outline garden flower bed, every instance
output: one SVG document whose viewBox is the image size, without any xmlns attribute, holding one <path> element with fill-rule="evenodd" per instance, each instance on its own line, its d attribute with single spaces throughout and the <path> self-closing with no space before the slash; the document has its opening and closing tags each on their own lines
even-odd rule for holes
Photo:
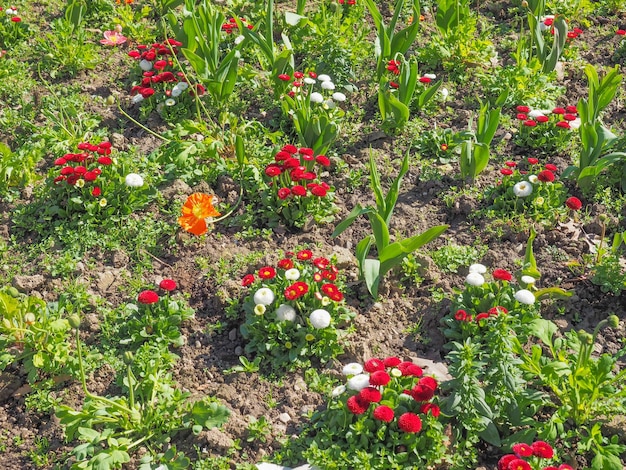
<svg viewBox="0 0 626 470">
<path fill-rule="evenodd" d="M 0 7 L 0 466 L 7 469 L 375 469 L 622 469 L 626 460 L 626 333 L 626 148 L 621 65 L 626 54 L 626 5 L 622 0 L 493 2 L 485 5 L 466 1 L 280 0 L 77 0 L 18 1 Z"/>
</svg>

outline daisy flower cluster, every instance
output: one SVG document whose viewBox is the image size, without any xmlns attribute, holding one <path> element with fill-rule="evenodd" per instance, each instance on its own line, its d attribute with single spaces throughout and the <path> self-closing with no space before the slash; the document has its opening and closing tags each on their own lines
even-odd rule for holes
<svg viewBox="0 0 626 470">
<path fill-rule="evenodd" d="M 333 446 L 350 449 L 350 453 L 367 453 L 371 468 L 410 468 L 430 468 L 437 458 L 436 454 L 446 442 L 443 425 L 440 421 L 440 411 L 437 395 L 439 385 L 436 377 L 424 375 L 423 369 L 414 363 L 394 356 L 382 359 L 373 357 L 363 364 L 355 362 L 344 366 L 343 371 L 346 381 L 331 392 L 330 402 L 325 410 L 313 416 L 317 433 L 315 444 L 324 451 L 332 452 Z M 402 463 L 402 466 L 395 466 L 391 462 Z M 325 438 L 332 433 L 333 439 Z"/>
<path fill-rule="evenodd" d="M 195 311 L 179 299 L 173 297 L 178 286 L 175 280 L 167 278 L 160 282 L 157 289 L 147 289 L 139 292 L 135 303 L 130 303 L 124 306 L 120 316 L 126 318 L 123 323 L 122 334 L 125 339 L 121 341 L 124 344 L 137 346 L 144 343 L 149 342 L 160 344 L 166 347 L 170 345 L 177 347 L 184 346 L 186 339 L 179 329 L 182 322 L 194 317 Z"/>
<path fill-rule="evenodd" d="M 551 445 L 544 441 L 536 441 L 531 444 L 519 443 L 513 445 L 511 454 L 504 455 L 498 462 L 498 470 L 573 470 L 573 467 L 565 463 L 558 464 L 550 462 L 555 458 L 555 452 Z"/>
<path fill-rule="evenodd" d="M 577 211 L 582 207 L 582 202 L 576 197 L 568 197 L 566 188 L 558 178 L 559 168 L 551 163 L 541 163 L 538 158 L 530 157 L 524 162 L 506 161 L 500 171 L 501 179 L 487 190 L 487 200 L 491 203 L 489 210 L 492 216 L 510 216 L 516 214 L 547 225 L 552 225 L 560 218 L 566 216 L 570 210 Z"/>
<path fill-rule="evenodd" d="M 0 58 L 7 52 L 3 49 L 9 49 L 15 45 L 20 39 L 25 38 L 28 34 L 28 27 L 22 20 L 21 16 L 19 16 L 17 7 L 11 6 L 6 8 L 0 7 Z"/>
<path fill-rule="evenodd" d="M 61 204 L 70 212 L 80 211 L 95 205 L 89 201 L 97 201 L 97 206 L 102 208 L 107 206 L 107 200 L 104 196 L 101 182 L 103 172 L 107 172 L 109 167 L 114 163 L 111 157 L 112 147 L 111 142 L 105 141 L 97 144 L 82 142 L 78 144 L 76 153 L 67 153 L 54 161 L 56 176 L 51 180 L 57 191 L 67 196 Z"/>
<path fill-rule="evenodd" d="M 392 79 L 388 81 L 389 87 L 392 89 L 400 89 L 400 84 L 393 80 L 393 78 L 399 76 L 401 72 L 401 67 L 402 63 L 398 60 L 390 59 L 387 64 L 386 69 L 389 73 Z M 428 73 L 422 76 L 418 77 L 418 82 L 427 85 L 436 79 L 436 75 Z"/>
<path fill-rule="evenodd" d="M 129 52 L 129 56 L 137 61 L 141 76 L 139 80 L 134 82 L 130 92 L 132 104 L 141 104 L 142 114 L 146 117 L 154 109 L 167 121 L 174 121 L 186 117 L 189 113 L 194 96 L 204 94 L 205 88 L 200 84 L 189 86 L 182 71 L 178 70 L 177 62 L 172 57 L 178 53 L 178 49 L 183 44 L 175 39 L 168 39 L 161 43 L 155 43 L 151 45 L 138 45 L 136 49 Z"/>
<path fill-rule="evenodd" d="M 265 167 L 264 173 L 269 181 L 267 190 L 264 194 L 264 206 L 272 209 L 274 216 L 280 217 L 287 226 L 302 228 L 308 220 L 314 219 L 318 223 L 332 220 L 332 215 L 338 210 L 333 202 L 334 192 L 332 187 L 320 179 L 318 172 L 328 169 L 331 163 L 329 158 L 324 155 L 315 155 L 313 149 L 304 147 L 298 148 L 293 145 L 286 145 L 274 155 L 274 161 Z"/>
<path fill-rule="evenodd" d="M 338 342 L 342 330 L 355 315 L 346 308 L 339 270 L 328 258 L 315 256 L 311 250 L 304 249 L 295 253 L 289 252 L 274 266 L 263 266 L 254 273 L 246 274 L 241 281 L 242 286 L 250 288 L 251 292 L 242 302 L 247 321 L 241 328 L 242 336 L 247 340 L 246 351 L 262 357 L 262 362 L 279 370 L 290 369 L 308 364 L 311 357 L 315 357 L 324 363 L 343 351 Z"/>
<path fill-rule="evenodd" d="M 347 99 L 346 95 L 339 90 L 328 74 L 318 74 L 312 71 L 306 72 L 297 71 L 292 74 L 284 73 L 277 75 L 278 83 L 277 90 L 284 90 L 281 101 L 281 108 L 285 116 L 291 119 L 301 142 L 304 146 L 312 148 L 316 153 L 325 153 L 337 136 L 339 120 L 346 114 L 339 105 Z"/>
<path fill-rule="evenodd" d="M 535 109 L 525 105 L 518 105 L 516 109 L 516 118 L 520 123 L 520 128 L 515 136 L 515 143 L 520 146 L 541 150 L 544 153 L 553 152 L 566 148 L 571 138 L 571 131 L 579 128 L 581 123 L 576 106 L 570 105 L 563 107 L 556 107 L 552 109 Z"/>
<path fill-rule="evenodd" d="M 443 321 L 447 328 L 445 332 L 446 336 L 453 338 L 474 336 L 480 332 L 482 328 L 489 327 L 494 320 L 516 324 L 526 324 L 532 320 L 539 317 L 539 306 L 534 294 L 536 278 L 523 274 L 518 282 L 510 271 L 499 268 L 495 269 L 490 273 L 485 265 L 478 263 L 469 266 L 469 271 L 465 279 L 465 287 L 461 290 L 456 290 L 456 296 L 453 300 L 450 313 Z"/>
</svg>

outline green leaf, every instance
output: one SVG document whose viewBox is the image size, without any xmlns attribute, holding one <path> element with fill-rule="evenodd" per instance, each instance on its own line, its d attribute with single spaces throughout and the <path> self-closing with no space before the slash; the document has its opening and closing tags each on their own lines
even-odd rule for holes
<svg viewBox="0 0 626 470">
<path fill-rule="evenodd" d="M 543 288 L 538 290 L 534 292 L 536 300 L 540 300 L 544 297 L 560 299 L 565 299 L 570 297 L 573 295 L 573 291 L 567 291 L 561 288 L 555 287 L 551 287 L 549 288 Z"/>
<path fill-rule="evenodd" d="M 379 253 L 383 252 L 383 251 L 389 244 L 389 233 L 388 228 L 385 222 L 381 216 L 378 213 L 372 212 L 368 214 L 368 215 L 373 233 L 376 246 Z"/>
<path fill-rule="evenodd" d="M 536 319 L 531 322 L 529 326 L 529 330 L 533 335 L 537 337 L 546 345 L 552 345 L 552 339 L 554 335 L 558 329 L 557 325 L 552 322 L 548 320 L 542 319 Z"/>
<path fill-rule="evenodd" d="M 336 227 L 331 236 L 333 239 L 339 235 L 353 223 L 355 219 L 362 215 L 373 212 L 373 208 L 368 207 L 364 208 L 357 203 L 357 204 L 347 217 L 340 223 Z"/>
<path fill-rule="evenodd" d="M 197 425 L 201 425 L 208 429 L 220 426 L 226 422 L 231 412 L 225 407 L 214 402 L 206 403 L 208 402 L 202 400 L 194 403 L 191 412 L 191 417 Z"/>
<path fill-rule="evenodd" d="M 400 263 L 404 257 L 438 237 L 450 226 L 447 225 L 439 225 L 431 228 L 422 233 L 406 239 L 388 245 L 379 255 L 381 266 L 381 273 L 385 274 L 396 265 Z"/>
<path fill-rule="evenodd" d="M 501 447 L 501 439 L 498 430 L 493 421 L 489 421 L 489 423 L 485 429 L 478 434 L 482 439 L 488 443 L 497 447 Z"/>
<path fill-rule="evenodd" d="M 380 263 L 378 260 L 372 259 L 365 259 L 363 266 L 363 276 L 366 283 L 367 289 L 375 300 L 378 296 L 378 289 L 380 281 L 379 273 Z"/>
</svg>

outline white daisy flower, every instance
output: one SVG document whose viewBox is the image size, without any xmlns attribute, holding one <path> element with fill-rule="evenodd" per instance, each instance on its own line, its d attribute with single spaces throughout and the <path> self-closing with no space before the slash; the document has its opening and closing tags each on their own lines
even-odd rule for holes
<svg viewBox="0 0 626 470">
<path fill-rule="evenodd" d="M 336 92 L 332 94 L 333 101 L 334 100 L 338 102 L 344 102 L 346 99 L 346 95 L 340 92 Z"/>
<path fill-rule="evenodd" d="M 477 272 L 470 272 L 466 277 L 465 282 L 470 285 L 473 286 L 480 286 L 484 284 L 485 280 L 483 276 Z"/>
<path fill-rule="evenodd" d="M 271 304 L 274 300 L 275 296 L 271 289 L 263 287 L 258 290 L 253 297 L 255 304 L 261 304 L 267 306 Z"/>
<path fill-rule="evenodd" d="M 342 373 L 346 376 L 354 376 L 362 373 L 363 371 L 363 366 L 358 363 L 355 362 L 347 364 L 343 367 Z"/>
<path fill-rule="evenodd" d="M 329 326 L 331 322 L 331 317 L 328 311 L 321 309 L 317 309 L 310 313 L 309 319 L 313 327 L 317 329 L 321 329 L 325 328 Z"/>
<path fill-rule="evenodd" d="M 530 285 L 534 284 L 536 281 L 536 279 L 534 277 L 526 275 L 525 275 L 521 277 L 521 281 L 525 284 Z"/>
<path fill-rule="evenodd" d="M 350 378 L 347 382 L 346 387 L 351 390 L 358 391 L 362 390 L 370 385 L 369 378 L 369 374 L 359 374 Z"/>
<path fill-rule="evenodd" d="M 305 77 L 303 80 L 304 83 L 307 84 L 312 85 L 316 83 L 316 80 L 310 77 Z"/>
<path fill-rule="evenodd" d="M 487 269 L 485 265 L 478 263 L 476 263 L 469 266 L 469 273 L 474 273 L 483 274 L 487 272 Z"/>
<path fill-rule="evenodd" d="M 513 189 L 514 194 L 518 197 L 525 197 L 529 196 L 532 192 L 533 191 L 533 187 L 531 183 L 526 181 L 521 181 L 514 186 Z"/>
<path fill-rule="evenodd" d="M 329 90 L 334 90 L 335 88 L 335 86 L 333 82 L 329 81 L 323 81 L 321 84 L 322 89 Z"/>
<path fill-rule="evenodd" d="M 167 98 L 169 99 L 165 100 L 165 105 L 169 107 L 174 106 L 176 104 L 176 100 L 175 100 L 171 98 Z"/>
<path fill-rule="evenodd" d="M 346 391 L 346 387 L 343 385 L 339 385 L 332 390 L 331 395 L 334 399 L 335 398 L 341 395 Z"/>
<path fill-rule="evenodd" d="M 291 269 L 286 270 L 284 275 L 287 280 L 294 281 L 300 278 L 300 272 L 299 270 L 295 268 L 291 268 Z"/>
<path fill-rule="evenodd" d="M 518 291 L 517 291 L 514 296 L 517 301 L 523 304 L 529 305 L 533 305 L 534 304 L 536 299 L 535 298 L 534 294 L 530 291 L 526 289 L 522 289 Z"/>
<path fill-rule="evenodd" d="M 296 313 L 295 309 L 291 306 L 286 304 L 281 304 L 276 311 L 276 316 L 278 321 L 294 321 L 296 317 Z"/>
<path fill-rule="evenodd" d="M 318 80 L 322 82 L 331 81 L 331 80 L 330 76 L 326 75 L 327 74 L 322 74 L 317 76 Z"/>
<path fill-rule="evenodd" d="M 125 184 L 130 187 L 139 187 L 143 186 L 144 182 L 144 181 L 141 175 L 134 173 L 129 173 L 125 178 Z"/>
<path fill-rule="evenodd" d="M 528 177 L 528 181 L 532 184 L 537 184 L 539 181 L 537 175 L 529 175 Z"/>
<path fill-rule="evenodd" d="M 310 96 L 310 101 L 313 103 L 320 103 L 324 102 L 324 97 L 318 92 L 312 92 Z"/>
<path fill-rule="evenodd" d="M 152 69 L 153 65 L 152 62 L 145 59 L 142 59 L 139 64 L 140 68 L 144 71 L 148 71 Z"/>
</svg>

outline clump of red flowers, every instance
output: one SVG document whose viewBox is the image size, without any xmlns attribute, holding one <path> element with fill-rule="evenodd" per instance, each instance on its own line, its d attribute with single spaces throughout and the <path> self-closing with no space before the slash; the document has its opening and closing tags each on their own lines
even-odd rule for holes
<svg viewBox="0 0 626 470">
<path fill-rule="evenodd" d="M 227 34 L 231 34 L 235 31 L 238 31 L 238 27 L 236 19 L 232 16 L 228 21 L 222 25 L 221 30 Z M 241 23 L 248 29 L 251 30 L 255 27 L 244 18 L 240 18 Z"/>
<path fill-rule="evenodd" d="M 558 465 L 548 462 L 553 459 L 555 454 L 551 445 L 544 441 L 536 441 L 531 444 L 519 443 L 513 445 L 512 448 L 513 453 L 505 455 L 498 461 L 498 470 L 574 470 L 570 465 L 562 463 Z"/>
<path fill-rule="evenodd" d="M 332 163 L 326 155 L 316 155 L 312 149 L 304 147 L 299 148 L 293 145 L 285 145 L 274 155 L 274 161 L 266 166 L 264 172 L 268 180 L 268 190 L 266 196 L 267 204 L 277 209 L 275 215 L 279 215 L 288 226 L 302 227 L 309 217 L 323 216 L 333 208 L 332 198 L 334 194 L 332 186 L 320 179 L 319 173 L 327 170 Z"/>
<path fill-rule="evenodd" d="M 58 158 L 54 162 L 55 166 L 60 167 L 59 174 L 53 179 L 54 185 L 61 185 L 63 184 L 80 188 L 86 187 L 89 193 L 94 197 L 99 197 L 102 191 L 97 181 L 102 172 L 102 168 L 110 166 L 113 162 L 110 156 L 112 149 L 111 142 L 105 141 L 98 144 L 92 144 L 88 142 L 83 142 L 77 145 L 78 153 L 68 153 Z"/>
<path fill-rule="evenodd" d="M 542 124 L 553 122 L 552 126 L 564 129 L 578 128 L 579 124 L 578 114 L 576 106 L 570 105 L 563 107 L 557 107 L 551 110 L 546 110 L 532 109 L 528 106 L 524 105 L 520 105 L 516 107 L 516 119 L 522 122 L 523 126 L 532 128 Z"/>
<path fill-rule="evenodd" d="M 174 39 L 167 39 L 162 43 L 155 43 L 151 45 L 138 45 L 136 49 L 129 52 L 129 56 L 136 60 L 141 71 L 141 80 L 135 83 L 131 89 L 132 103 L 136 104 L 152 97 L 156 98 L 157 110 L 159 106 L 173 107 L 186 96 L 202 95 L 207 90 L 200 84 L 189 86 L 182 71 L 178 70 L 172 56 L 177 55 L 178 49 L 184 44 Z"/>
<path fill-rule="evenodd" d="M 357 363 L 352 363 L 345 366 L 343 372 L 348 378 L 346 385 L 337 387 L 333 393 L 334 397 L 344 400 L 348 410 L 355 415 L 362 415 L 366 419 L 371 416 L 374 420 L 388 425 L 408 434 L 416 434 L 422 430 L 424 421 L 436 420 L 440 414 L 440 407 L 433 402 L 438 385 L 437 379 L 430 376 L 423 376 L 423 370 L 417 364 L 394 357 L 388 357 L 384 359 L 373 358 L 365 362 L 363 366 Z"/>
</svg>

